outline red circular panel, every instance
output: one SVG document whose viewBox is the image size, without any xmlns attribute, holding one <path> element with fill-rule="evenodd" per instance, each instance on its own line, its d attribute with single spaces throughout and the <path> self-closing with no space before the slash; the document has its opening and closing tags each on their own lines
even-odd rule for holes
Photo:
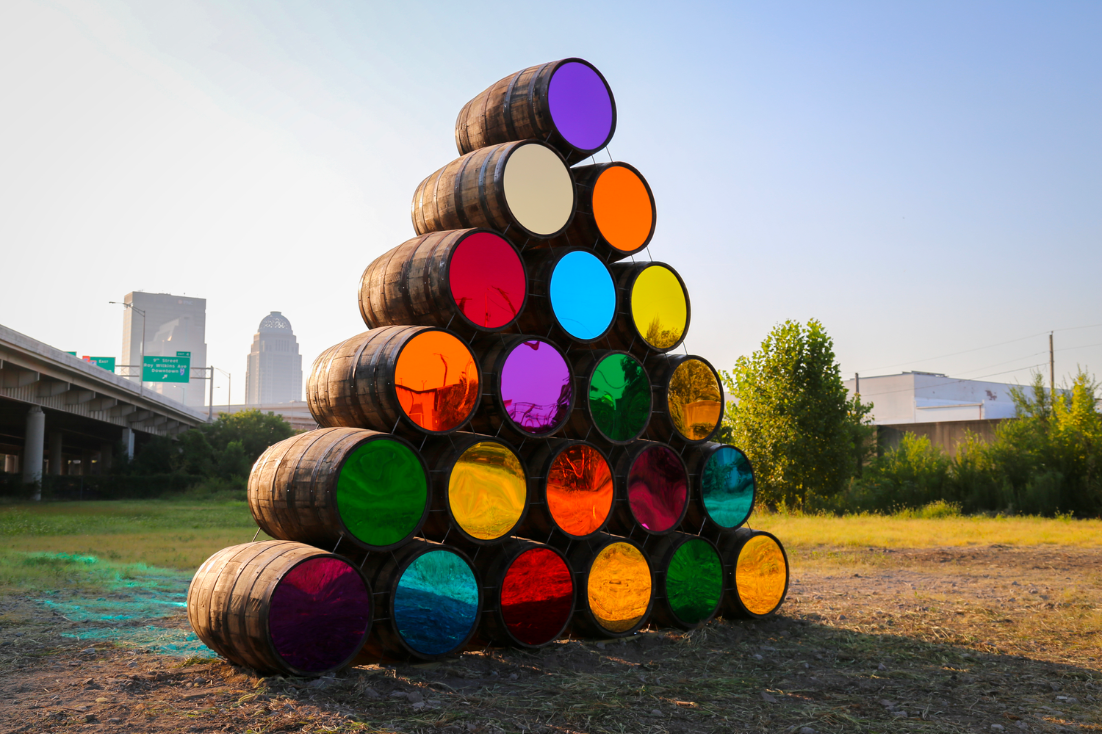
<svg viewBox="0 0 1102 734">
<path fill-rule="evenodd" d="M 449 266 L 449 283 L 452 295 L 461 312 L 475 325 L 490 329 L 503 328 L 515 319 L 524 302 L 526 290 L 526 278 L 521 260 L 511 245 L 498 235 L 487 232 L 477 232 L 461 240 L 453 252 Z"/>
<path fill-rule="evenodd" d="M 505 573 L 501 588 L 501 613 L 509 632 L 521 643 L 536 646 L 552 641 L 564 628 L 573 610 L 573 583 L 568 566 L 558 554 L 546 548 L 535 548 L 523 552 L 514 560 Z"/>
</svg>

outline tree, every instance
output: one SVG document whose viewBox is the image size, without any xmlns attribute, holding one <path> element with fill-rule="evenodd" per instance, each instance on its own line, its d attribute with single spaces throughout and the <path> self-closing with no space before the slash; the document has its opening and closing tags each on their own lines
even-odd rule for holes
<svg viewBox="0 0 1102 734">
<path fill-rule="evenodd" d="M 245 474 L 264 450 L 273 444 L 291 437 L 295 432 L 282 416 L 253 409 L 230 414 L 223 414 L 213 423 L 204 425 L 200 427 L 218 457 L 228 450 L 236 456 L 239 450 L 243 453 L 243 460 L 236 460 L 226 463 L 219 459 L 219 464 L 223 466 L 236 466 L 247 463 Z M 235 442 L 239 443 L 239 447 L 231 450 L 230 445 Z"/>
<path fill-rule="evenodd" d="M 868 420 L 873 405 L 861 403 L 857 396 L 848 399 L 835 358 L 831 340 L 818 320 L 810 320 L 806 326 L 792 320 L 776 326 L 750 357 L 740 357 L 732 371 L 721 375 L 733 403 L 728 404 L 721 439 L 743 449 L 753 464 L 759 499 L 771 506 L 802 508 L 810 495 L 826 497 L 836 494 L 856 475 L 874 429 Z"/>
</svg>

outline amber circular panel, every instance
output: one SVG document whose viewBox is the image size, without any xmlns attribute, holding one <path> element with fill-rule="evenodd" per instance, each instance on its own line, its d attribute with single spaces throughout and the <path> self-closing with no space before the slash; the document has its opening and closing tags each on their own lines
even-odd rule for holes
<svg viewBox="0 0 1102 734">
<path fill-rule="evenodd" d="M 519 459 L 506 445 L 495 441 L 484 441 L 467 448 L 453 466 L 448 483 L 448 501 L 453 518 L 468 535 L 481 540 L 492 540 L 505 536 L 516 525 L 524 511 L 526 500 L 526 476 Z"/>
<path fill-rule="evenodd" d="M 395 389 L 403 412 L 416 425 L 427 431 L 441 432 L 453 430 L 468 420 L 476 405 L 479 395 L 479 372 L 473 356 L 466 346 L 454 336 L 444 331 L 424 331 L 413 336 L 402 349 L 395 367 Z"/>
<path fill-rule="evenodd" d="M 741 602 L 748 611 L 756 615 L 765 615 L 774 611 L 783 600 L 786 591 L 788 579 L 788 566 L 782 549 L 777 541 L 769 535 L 762 534 L 754 536 L 743 545 L 739 554 L 734 575 L 736 591 Z"/>
<path fill-rule="evenodd" d="M 722 415 L 722 392 L 716 375 L 712 368 L 702 360 L 690 357 L 679 364 L 672 373 L 667 391 L 667 404 L 671 421 L 681 436 L 690 441 L 699 441 L 707 439 L 718 425 Z"/>
<path fill-rule="evenodd" d="M 632 287 L 630 301 L 631 313 L 635 329 L 651 347 L 658 350 L 667 350 L 679 343 L 685 335 L 688 321 L 688 297 L 680 279 L 669 266 L 654 264 L 644 269 L 636 278 Z"/>
<path fill-rule="evenodd" d="M 654 201 L 646 183 L 638 173 L 623 165 L 612 165 L 605 169 L 598 177 L 594 186 L 592 204 L 595 221 L 602 236 L 613 247 L 624 252 L 635 252 L 646 245 L 652 233 L 654 224 Z"/>
<path fill-rule="evenodd" d="M 613 542 L 603 548 L 597 555 L 590 568 L 587 591 L 589 607 L 596 622 L 605 629 L 613 633 L 624 632 L 635 627 L 646 613 L 651 601 L 652 589 L 651 571 L 648 562 L 638 548 L 631 544 L 622 542 Z"/>
<path fill-rule="evenodd" d="M 549 511 L 555 523 L 568 535 L 583 537 L 589 535 L 602 527 L 610 511 L 614 493 L 612 473 L 608 463 L 602 454 L 595 447 L 585 444 L 574 444 L 561 451 L 551 463 L 546 482 L 546 495 Z"/>
<path fill-rule="evenodd" d="M 519 224 L 533 234 L 546 237 L 557 234 L 568 224 L 573 213 L 575 200 L 575 189 L 569 170 L 560 157 L 549 147 L 537 142 L 533 142 L 516 147 L 506 162 L 503 177 L 503 184 L 506 203 L 513 216 Z"/>
</svg>

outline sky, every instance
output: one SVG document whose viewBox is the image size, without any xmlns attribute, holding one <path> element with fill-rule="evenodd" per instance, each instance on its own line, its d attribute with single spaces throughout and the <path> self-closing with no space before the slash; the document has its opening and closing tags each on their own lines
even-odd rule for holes
<svg viewBox="0 0 1102 734">
<path fill-rule="evenodd" d="M 306 371 L 320 351 L 365 329 L 355 304 L 359 277 L 370 261 L 413 236 L 409 202 L 420 180 L 456 157 L 453 122 L 463 104 L 492 83 L 522 68 L 574 55 L 599 67 L 614 90 L 618 129 L 602 159 L 626 160 L 641 170 L 655 192 L 657 231 L 646 256 L 677 268 L 689 287 L 693 316 L 685 348 L 725 370 L 757 348 L 773 326 L 788 319 L 823 322 L 845 377 L 918 370 L 1010 382 L 1029 382 L 1031 369 L 1048 368 L 1048 333 L 1053 332 L 1058 381 L 1083 368 L 1102 371 L 1102 3 L 983 1 L 699 3 L 451 3 L 242 0 L 144 2 L 4 0 L 0 16 L 0 323 L 60 349 L 98 356 L 121 355 L 122 297 L 133 289 L 206 298 L 209 362 L 236 377 L 234 403 L 243 401 L 246 355 L 261 318 L 275 309 L 292 321 Z M 215 403 L 225 403 L 226 378 L 217 375 Z"/>
</svg>

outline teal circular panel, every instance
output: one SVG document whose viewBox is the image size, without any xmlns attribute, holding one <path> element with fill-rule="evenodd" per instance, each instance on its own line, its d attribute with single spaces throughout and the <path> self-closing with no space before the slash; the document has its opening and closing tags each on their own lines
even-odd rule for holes
<svg viewBox="0 0 1102 734">
<path fill-rule="evenodd" d="M 607 268 L 596 256 L 584 251 L 573 251 L 563 256 L 556 264 L 551 277 L 550 298 L 553 314 L 560 325 L 571 337 L 581 340 L 590 340 L 601 336 L 608 329 L 614 317 L 616 305 L 616 294 L 612 278 Z"/>
<path fill-rule="evenodd" d="M 629 441 L 641 434 L 649 422 L 651 407 L 651 389 L 649 380 L 641 363 L 631 355 L 617 353 L 608 355 L 597 364 L 590 379 L 589 392 L 589 410 L 594 423 L 606 437 L 614 441 Z"/>
<path fill-rule="evenodd" d="M 702 495 L 705 509 L 711 519 L 720 526 L 727 528 L 735 528 L 743 524 L 748 518 L 752 509 L 755 492 L 754 479 L 749 461 L 743 452 L 731 446 L 722 446 L 709 457 L 704 467 L 701 479 Z"/>
<path fill-rule="evenodd" d="M 674 614 L 687 625 L 693 625 L 708 619 L 719 606 L 723 588 L 722 567 L 718 553 L 709 543 L 695 537 L 683 543 L 673 555 L 666 576 L 666 592 L 669 605 Z"/>
<path fill-rule="evenodd" d="M 337 506 L 342 520 L 350 533 L 365 544 L 381 547 L 393 545 L 405 539 L 414 532 L 424 512 L 428 497 L 427 480 L 422 463 L 414 451 L 402 443 L 389 439 L 376 439 L 360 445 L 349 454 L 340 471 L 337 484 Z"/>
<path fill-rule="evenodd" d="M 432 550 L 419 556 L 406 568 L 398 582 L 394 597 L 394 619 L 398 632 L 410 647 L 425 655 L 438 655 L 452 652 L 464 642 L 476 623 L 479 606 L 479 589 L 473 570 L 463 558 L 448 550 Z"/>
</svg>

